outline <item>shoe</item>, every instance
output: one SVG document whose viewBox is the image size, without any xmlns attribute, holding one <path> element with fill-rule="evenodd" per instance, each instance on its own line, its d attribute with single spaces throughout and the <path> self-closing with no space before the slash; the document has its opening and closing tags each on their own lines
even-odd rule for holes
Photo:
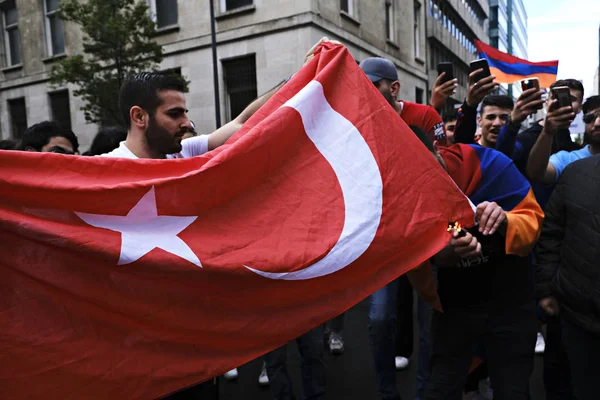
<svg viewBox="0 0 600 400">
<path fill-rule="evenodd" d="M 258 382 L 260 386 L 268 386 L 270 383 L 267 373 L 266 369 L 266 365 L 263 361 L 263 364 L 261 372 L 258 379 Z"/>
<path fill-rule="evenodd" d="M 237 379 L 239 375 L 238 372 L 237 368 L 235 368 L 227 372 L 223 375 L 226 380 L 232 380 Z"/>
<path fill-rule="evenodd" d="M 402 357 L 397 356 L 396 358 L 395 356 L 395 365 L 397 370 L 402 370 L 407 368 L 409 364 L 409 359 Z"/>
<path fill-rule="evenodd" d="M 338 333 L 332 332 L 329 337 L 329 339 L 328 343 L 331 354 L 335 355 L 339 355 L 343 353 L 344 351 L 344 344 L 342 338 Z"/>
<path fill-rule="evenodd" d="M 535 349 L 535 354 L 543 354 L 545 350 L 545 341 L 543 336 L 539 331 L 537 334 L 537 339 Z"/>
</svg>

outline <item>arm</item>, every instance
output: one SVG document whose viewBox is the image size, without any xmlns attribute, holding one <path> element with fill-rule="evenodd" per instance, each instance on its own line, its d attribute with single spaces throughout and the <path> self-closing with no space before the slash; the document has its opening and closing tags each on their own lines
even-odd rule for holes
<svg viewBox="0 0 600 400">
<path fill-rule="evenodd" d="M 553 184 L 556 180 L 556 171 L 553 165 L 549 162 L 553 138 L 560 129 L 567 129 L 575 117 L 571 106 L 556 109 L 558 105 L 558 100 L 553 100 L 548 109 L 542 132 L 533 147 L 528 160 L 526 171 L 529 178 L 533 180 L 539 180 L 545 184 Z"/>
<path fill-rule="evenodd" d="M 240 115 L 233 120 L 226 124 L 209 135 L 208 142 L 208 149 L 212 150 L 222 145 L 241 128 L 241 126 L 281 88 L 285 84 L 287 80 L 285 80 L 265 94 L 254 101 L 240 113 Z"/>
<path fill-rule="evenodd" d="M 482 102 L 483 98 L 492 92 L 497 86 L 494 82 L 495 76 L 490 76 L 478 81 L 475 80 L 477 75 L 484 70 L 480 69 L 472 72 L 469 76 L 469 87 L 467 97 L 463 105 L 459 111 L 457 123 L 455 129 L 454 139 L 456 143 L 473 144 L 477 128 L 476 118 L 478 105 Z"/>
<path fill-rule="evenodd" d="M 543 101 L 541 97 L 544 92 L 534 89 L 528 89 L 520 95 L 514 108 L 511 114 L 510 121 L 503 127 L 498 136 L 496 146 L 496 150 L 499 150 L 510 158 L 512 158 L 515 146 L 516 137 L 519 132 L 521 125 L 530 114 L 532 114 L 543 107 Z"/>
<path fill-rule="evenodd" d="M 454 143 L 473 144 L 477 128 L 477 124 L 476 119 L 477 109 L 469 106 L 465 102 L 459 110 L 457 117 L 457 122 L 455 127 L 454 138 Z"/>
<path fill-rule="evenodd" d="M 552 146 L 553 136 L 546 133 L 544 129 L 537 140 L 532 149 L 527 162 L 526 172 L 529 179 L 538 180 L 546 184 L 551 184 L 555 181 L 556 175 L 556 171 L 553 165 L 549 161 Z"/>
<path fill-rule="evenodd" d="M 551 292 L 550 285 L 560 266 L 561 253 L 565 232 L 565 198 L 567 177 L 562 177 L 556 186 L 551 196 L 546 208 L 546 216 L 538 245 L 536 246 L 534 263 L 536 280 L 536 292 L 537 298 L 542 299 L 551 296 Z"/>
</svg>

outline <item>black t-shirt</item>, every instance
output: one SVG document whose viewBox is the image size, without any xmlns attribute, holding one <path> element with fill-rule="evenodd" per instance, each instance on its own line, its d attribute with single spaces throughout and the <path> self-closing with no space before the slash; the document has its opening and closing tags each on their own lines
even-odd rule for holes
<svg viewBox="0 0 600 400">
<path fill-rule="evenodd" d="M 505 238 L 497 233 L 491 236 L 484 236 L 477 231 L 471 231 L 482 245 L 482 254 L 478 259 L 462 260 L 453 267 L 439 267 L 438 272 L 438 291 L 443 307 L 454 307 L 484 306 L 493 304 L 510 305 L 521 304 L 534 299 L 534 289 L 533 270 L 528 258 L 505 254 Z"/>
</svg>

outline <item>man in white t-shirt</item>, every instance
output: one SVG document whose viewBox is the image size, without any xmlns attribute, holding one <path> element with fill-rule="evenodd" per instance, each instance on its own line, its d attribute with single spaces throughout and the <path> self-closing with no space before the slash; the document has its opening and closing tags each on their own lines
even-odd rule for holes
<svg viewBox="0 0 600 400">
<path fill-rule="evenodd" d="M 287 80 L 253 102 L 236 118 L 210 134 L 198 136 L 183 140 L 184 134 L 193 129 L 188 114 L 184 91 L 185 87 L 183 80 L 175 76 L 152 72 L 143 72 L 127 78 L 120 89 L 119 102 L 119 111 L 128 131 L 127 139 L 116 149 L 100 156 L 120 158 L 140 158 L 161 159 L 186 158 L 201 155 L 224 144 Z M 321 43 L 329 40 L 325 37 L 310 49 L 305 58 L 305 64 L 314 56 L 314 52 Z"/>
</svg>

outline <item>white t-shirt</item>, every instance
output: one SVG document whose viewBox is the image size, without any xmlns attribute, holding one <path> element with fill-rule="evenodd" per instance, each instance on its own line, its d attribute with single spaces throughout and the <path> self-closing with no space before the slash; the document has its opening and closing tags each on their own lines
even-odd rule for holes
<svg viewBox="0 0 600 400">
<path fill-rule="evenodd" d="M 181 142 L 182 148 L 181 153 L 169 154 L 165 157 L 168 159 L 187 158 L 202 155 L 208 151 L 208 135 L 201 135 L 186 139 Z M 139 158 L 127 148 L 124 140 L 118 148 L 108 153 L 100 155 L 100 157 L 123 158 L 136 159 Z"/>
</svg>

